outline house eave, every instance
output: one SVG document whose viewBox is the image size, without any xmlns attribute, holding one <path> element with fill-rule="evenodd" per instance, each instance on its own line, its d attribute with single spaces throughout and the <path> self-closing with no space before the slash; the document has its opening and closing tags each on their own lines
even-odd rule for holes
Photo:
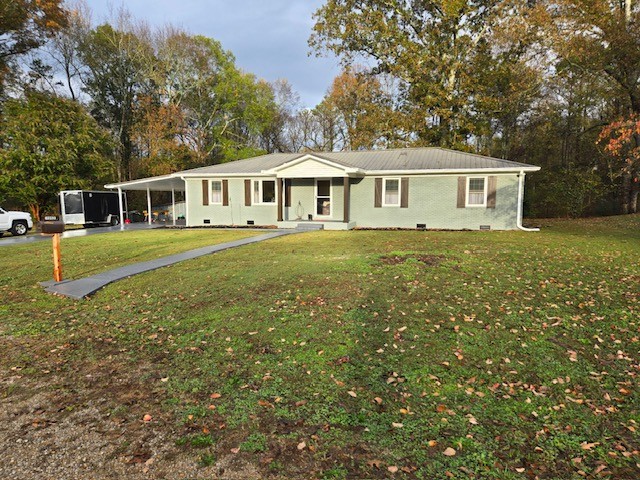
<svg viewBox="0 0 640 480">
<path fill-rule="evenodd" d="M 437 175 L 476 174 L 507 173 L 534 172 L 539 171 L 541 167 L 533 166 L 526 167 L 492 168 L 453 169 L 437 169 L 405 170 L 367 170 L 365 173 L 370 176 L 375 175 L 383 176 L 404 175 Z"/>
</svg>

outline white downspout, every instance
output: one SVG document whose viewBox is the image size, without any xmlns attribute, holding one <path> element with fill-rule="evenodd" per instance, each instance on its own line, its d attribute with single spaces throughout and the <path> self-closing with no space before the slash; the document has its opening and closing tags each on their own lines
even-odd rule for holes
<svg viewBox="0 0 640 480">
<path fill-rule="evenodd" d="M 181 180 L 183 180 L 184 184 L 184 191 L 185 213 L 185 226 L 188 227 L 190 226 L 189 219 L 189 208 L 188 197 L 187 186 L 186 181 L 184 176 L 180 176 Z"/>
<path fill-rule="evenodd" d="M 516 225 L 519 230 L 530 232 L 536 232 L 541 230 L 538 228 L 527 228 L 522 225 L 523 207 L 524 185 L 525 174 L 524 171 L 520 171 L 518 178 L 518 193 L 517 216 L 517 221 Z"/>
</svg>

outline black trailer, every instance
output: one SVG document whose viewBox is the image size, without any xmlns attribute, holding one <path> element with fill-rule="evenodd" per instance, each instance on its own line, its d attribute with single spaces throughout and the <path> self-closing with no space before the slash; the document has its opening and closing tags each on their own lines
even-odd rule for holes
<svg viewBox="0 0 640 480">
<path fill-rule="evenodd" d="M 120 215 L 120 208 L 117 192 L 107 191 L 70 190 L 60 192 L 60 209 L 62 221 L 66 224 L 80 224 L 86 227 L 116 225 L 121 222 Z M 126 194 L 122 193 L 122 203 L 123 211 L 126 211 Z"/>
</svg>

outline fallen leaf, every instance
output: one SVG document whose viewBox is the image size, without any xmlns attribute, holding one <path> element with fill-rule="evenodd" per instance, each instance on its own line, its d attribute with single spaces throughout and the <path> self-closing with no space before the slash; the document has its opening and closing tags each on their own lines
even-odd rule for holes
<svg viewBox="0 0 640 480">
<path fill-rule="evenodd" d="M 145 422 L 149 422 L 152 421 L 152 416 L 148 414 L 145 414 L 143 417 L 143 421 Z"/>
<path fill-rule="evenodd" d="M 347 393 L 352 397 L 355 397 L 353 398 L 357 397 L 357 396 L 356 392 L 352 391 L 348 391 Z"/>
<path fill-rule="evenodd" d="M 404 425 L 401 423 L 399 423 L 393 422 L 392 425 L 394 428 L 403 428 Z"/>
<path fill-rule="evenodd" d="M 597 475 L 598 474 L 607 468 L 607 466 L 605 465 L 600 465 L 594 470 L 593 474 Z"/>
<path fill-rule="evenodd" d="M 456 450 L 450 447 L 446 448 L 443 453 L 446 456 L 455 456 L 457 452 L 456 451 Z"/>
<path fill-rule="evenodd" d="M 300 450 L 304 450 L 306 448 L 306 444 L 303 440 L 303 442 L 301 442 L 297 445 L 297 449 Z"/>
<path fill-rule="evenodd" d="M 240 452 L 240 448 L 239 447 L 237 448 L 233 448 L 229 451 L 231 451 L 231 453 L 236 454 Z"/>
<path fill-rule="evenodd" d="M 390 466 L 386 469 L 391 473 L 395 473 L 399 470 L 397 466 Z"/>
<path fill-rule="evenodd" d="M 594 442 L 592 443 L 584 442 L 581 444 L 581 448 L 584 450 L 590 450 L 596 446 L 600 444 L 600 442 Z"/>
<path fill-rule="evenodd" d="M 427 443 L 429 447 L 435 447 L 438 443 L 437 441 L 433 440 L 429 440 Z"/>
<path fill-rule="evenodd" d="M 210 396 L 211 399 L 216 399 L 221 398 L 222 395 L 219 393 L 212 393 Z"/>
<path fill-rule="evenodd" d="M 380 397 L 376 397 L 374 398 L 375 404 L 376 402 L 379 406 L 380 405 L 384 402 L 383 401 Z"/>
</svg>

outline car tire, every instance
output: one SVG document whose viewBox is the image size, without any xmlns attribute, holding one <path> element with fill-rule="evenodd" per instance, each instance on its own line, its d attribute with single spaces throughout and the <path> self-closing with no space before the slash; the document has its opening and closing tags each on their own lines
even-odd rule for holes
<svg viewBox="0 0 640 480">
<path fill-rule="evenodd" d="M 15 236 L 21 236 L 25 235 L 28 231 L 28 226 L 26 222 L 24 221 L 14 221 L 11 229 L 11 233 Z"/>
<path fill-rule="evenodd" d="M 117 216 L 112 216 L 111 219 L 110 224 L 111 226 L 115 226 L 119 224 L 119 220 Z"/>
</svg>

